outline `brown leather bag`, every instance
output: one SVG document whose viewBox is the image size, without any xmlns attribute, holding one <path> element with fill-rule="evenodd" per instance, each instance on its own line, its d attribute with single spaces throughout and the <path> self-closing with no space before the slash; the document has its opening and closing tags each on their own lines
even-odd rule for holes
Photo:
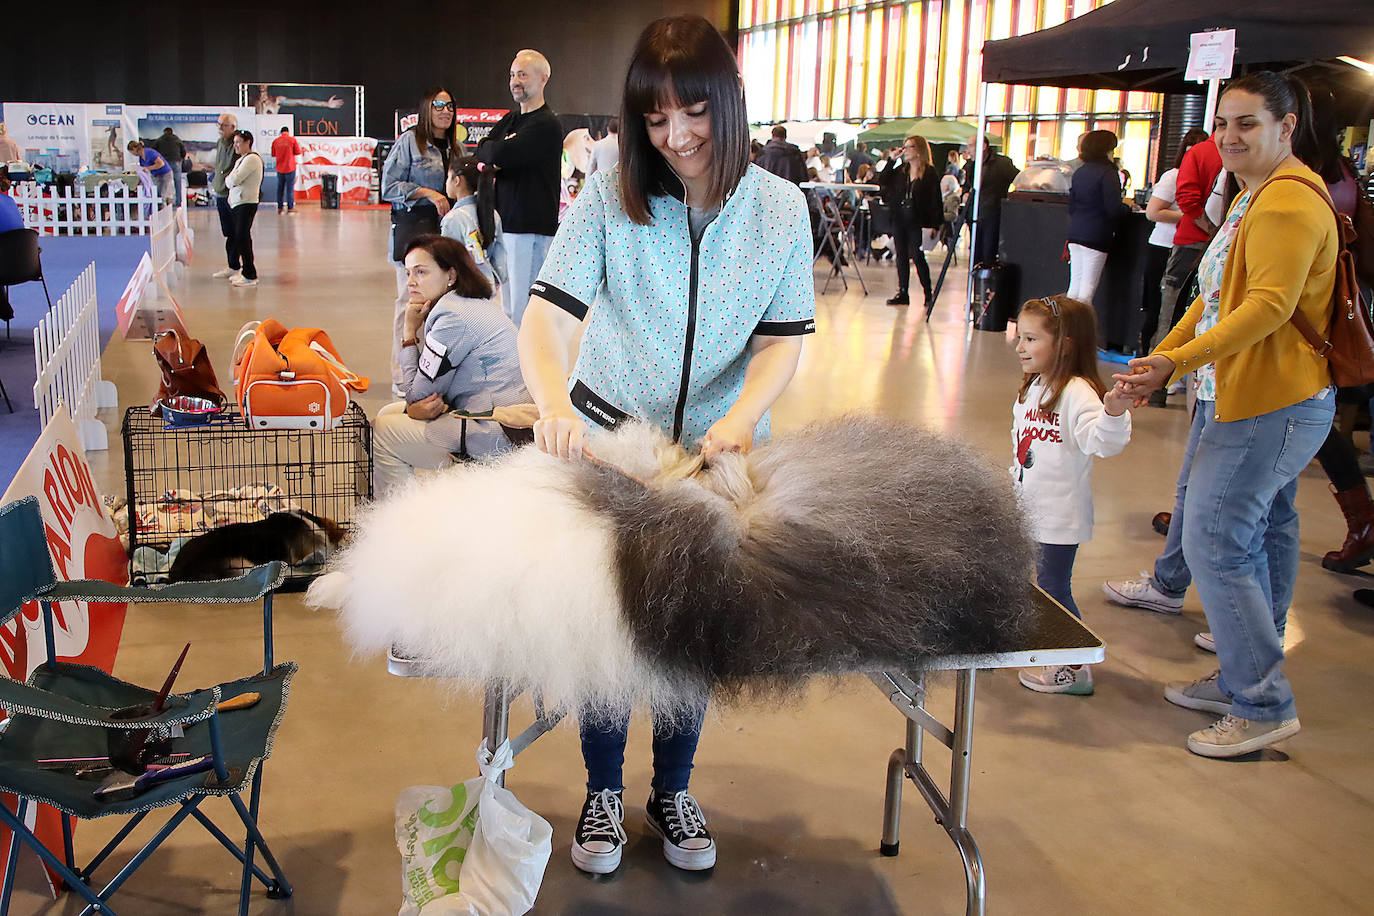
<svg viewBox="0 0 1374 916">
<path fill-rule="evenodd" d="M 1290 320 L 1313 348 L 1328 361 L 1333 382 L 1337 387 L 1354 387 L 1374 382 L 1374 329 L 1368 309 L 1363 301 L 1356 278 L 1355 263 L 1351 249 L 1356 233 L 1350 219 L 1337 211 L 1325 189 L 1308 179 L 1295 175 L 1280 175 L 1260 187 L 1255 193 L 1255 198 L 1266 187 L 1279 180 L 1296 180 L 1313 189 L 1327 204 L 1337 224 L 1338 249 L 1336 262 L 1331 321 L 1327 336 L 1323 337 L 1300 310 L 1295 309 Z"/>
<path fill-rule="evenodd" d="M 187 396 L 209 399 L 221 407 L 227 403 L 227 398 L 220 389 L 206 349 L 197 339 L 189 337 L 183 338 L 175 329 L 164 328 L 157 331 L 153 339 L 153 351 L 161 373 L 161 380 L 157 396 L 151 406 L 151 415 L 161 416 L 160 402 L 164 398 Z"/>
</svg>

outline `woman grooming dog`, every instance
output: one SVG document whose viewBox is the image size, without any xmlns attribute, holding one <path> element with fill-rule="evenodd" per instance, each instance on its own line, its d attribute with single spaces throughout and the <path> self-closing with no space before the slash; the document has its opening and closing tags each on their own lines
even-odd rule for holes
<svg viewBox="0 0 1374 916">
<path fill-rule="evenodd" d="M 810 225 L 804 198 L 795 186 L 751 164 L 742 82 L 734 54 L 715 28 L 698 16 L 657 19 L 641 34 L 627 72 L 622 103 L 619 165 L 591 177 L 561 225 L 531 295 L 518 338 L 522 371 L 540 414 L 534 433 L 539 449 L 568 460 L 580 460 L 588 421 L 609 429 L 630 418 L 651 424 L 688 447 L 699 447 L 705 460 L 725 452 L 746 452 L 769 431 L 767 411 L 791 380 L 801 352 L 802 335 L 815 330 Z M 700 870 L 714 866 L 717 852 L 700 807 L 687 790 L 705 705 L 687 720 L 659 718 L 654 721 L 654 774 L 647 809 L 647 828 L 662 838 L 665 858 L 679 869 Z M 625 839 L 622 770 L 629 709 L 618 717 L 582 716 L 581 732 L 589 789 L 572 847 L 573 862 L 584 871 L 607 874 L 618 868 Z M 580 324 L 591 313 L 571 375 L 567 350 Z"/>
</svg>

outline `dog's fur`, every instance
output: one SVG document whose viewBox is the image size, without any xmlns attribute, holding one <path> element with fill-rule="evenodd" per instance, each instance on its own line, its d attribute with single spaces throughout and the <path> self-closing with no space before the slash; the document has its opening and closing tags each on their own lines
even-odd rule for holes
<svg viewBox="0 0 1374 916">
<path fill-rule="evenodd" d="M 339 607 L 348 638 L 358 651 L 376 651 L 395 644 L 442 673 L 540 690 L 551 707 L 611 710 L 639 700 L 672 712 L 708 693 L 729 698 L 746 690 L 790 687 L 811 674 L 917 666 L 936 655 L 990 653 L 1010 645 L 1026 612 L 1034 551 L 1004 473 L 965 447 L 933 434 L 872 418 L 832 420 L 764 444 L 748 455 L 720 455 L 709 468 L 648 427 L 632 425 L 613 435 L 595 433 L 589 446 L 600 462 L 562 462 L 528 448 L 488 465 L 458 467 L 367 509 L 351 542 L 306 597 L 315 606 Z"/>
<path fill-rule="evenodd" d="M 177 553 L 168 575 L 168 582 L 216 580 L 236 576 L 251 566 L 277 560 L 294 565 L 317 553 L 338 546 L 346 533 L 335 521 L 299 510 L 273 513 L 260 521 L 235 523 L 212 529 L 187 541 Z"/>
</svg>

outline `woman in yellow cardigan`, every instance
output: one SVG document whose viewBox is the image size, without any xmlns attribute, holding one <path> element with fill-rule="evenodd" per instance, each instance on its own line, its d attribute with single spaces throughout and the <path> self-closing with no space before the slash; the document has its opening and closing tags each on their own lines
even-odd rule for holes
<svg viewBox="0 0 1374 916">
<path fill-rule="evenodd" d="M 1169 685 L 1165 697 L 1180 706 L 1224 715 L 1216 724 L 1189 735 L 1188 749 L 1206 757 L 1235 757 L 1278 742 L 1300 729 L 1292 689 L 1283 671 L 1285 626 L 1298 568 L 1298 518 L 1294 504 L 1298 474 L 1311 461 L 1330 428 L 1335 406 L 1328 365 L 1289 321 L 1296 308 L 1324 335 L 1330 322 L 1338 240 L 1336 224 L 1320 193 L 1280 175 L 1299 175 L 1322 187 L 1321 178 L 1303 163 L 1316 152 L 1309 95 L 1299 80 L 1265 71 L 1232 81 L 1220 97 L 1215 123 L 1222 160 L 1243 188 L 1199 265 L 1200 296 L 1152 355 L 1131 361 L 1131 374 L 1114 376 L 1123 392 L 1144 400 L 1148 393 L 1192 371 L 1198 374 L 1198 402 L 1184 459 L 1187 491 L 1182 546 L 1215 641 L 1220 670 L 1187 685 Z"/>
</svg>

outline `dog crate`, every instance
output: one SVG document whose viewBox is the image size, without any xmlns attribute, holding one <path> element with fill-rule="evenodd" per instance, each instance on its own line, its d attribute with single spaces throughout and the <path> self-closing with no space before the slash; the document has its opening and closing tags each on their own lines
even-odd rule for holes
<svg viewBox="0 0 1374 916">
<path fill-rule="evenodd" d="M 353 402 L 331 429 L 324 431 L 292 430 L 257 430 L 247 427 L 236 407 L 230 407 L 204 425 L 173 427 L 141 405 L 127 409 L 122 426 L 125 462 L 131 579 L 138 583 L 159 581 L 170 566 L 169 554 L 174 542 L 226 524 L 260 520 L 272 512 L 296 509 L 332 520 L 349 530 L 359 506 L 372 498 L 371 427 L 364 411 Z M 322 571 L 321 556 L 290 567 L 288 582 L 299 587 Z"/>
</svg>

